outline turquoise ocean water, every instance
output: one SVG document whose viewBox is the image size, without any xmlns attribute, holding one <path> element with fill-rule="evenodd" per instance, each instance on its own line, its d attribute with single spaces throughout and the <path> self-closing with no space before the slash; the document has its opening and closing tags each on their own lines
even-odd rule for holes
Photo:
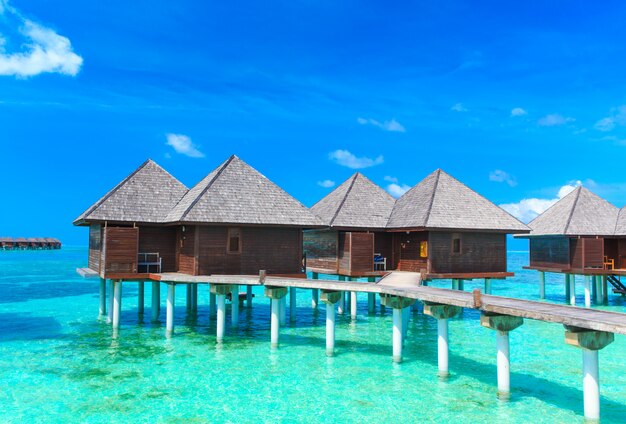
<svg viewBox="0 0 626 424">
<path fill-rule="evenodd" d="M 124 285 L 121 333 L 114 340 L 110 326 L 98 320 L 98 280 L 83 280 L 75 274 L 75 268 L 86 264 L 87 253 L 85 248 L 65 248 L 60 251 L 0 252 L 0 422 L 296 422 L 485 422 L 490 423 L 583 422 L 581 351 L 565 344 L 563 326 L 526 320 L 524 325 L 510 334 L 512 398 L 506 403 L 496 398 L 495 333 L 480 326 L 477 313 L 469 310 L 450 322 L 450 379 L 441 382 L 437 376 L 436 320 L 415 312 L 410 322 L 403 364 L 394 364 L 391 359 L 391 310 L 368 317 L 366 295 L 359 296 L 359 315 L 355 322 L 345 315 L 337 317 L 337 356 L 325 357 L 325 307 L 312 311 L 310 291 L 299 291 L 297 321 L 281 329 L 281 348 L 272 352 L 269 342 L 269 302 L 256 287 L 253 309 L 241 308 L 239 328 L 231 329 L 228 316 L 225 344 L 215 344 L 215 320 L 208 317 L 208 289 L 200 288 L 198 316 L 186 316 L 183 290 L 177 290 L 176 333 L 170 340 L 164 337 L 164 306 L 160 324 L 149 323 L 150 284 L 146 284 L 146 320 L 138 321 L 136 284 Z M 616 335 L 615 342 L 600 352 L 601 412 L 603 422 L 626 422 L 626 336 Z M 537 273 L 522 270 L 528 254 L 510 252 L 509 269 L 517 273 L 514 279 L 493 282 L 494 294 L 538 300 Z M 563 276 L 547 276 L 547 302 L 564 303 Z M 607 309 L 626 313 L 626 300 L 612 295 Z M 466 282 L 465 291 L 483 284 Z M 582 304 L 582 280 L 576 284 Z M 449 281 L 435 284 L 449 287 Z"/>
</svg>

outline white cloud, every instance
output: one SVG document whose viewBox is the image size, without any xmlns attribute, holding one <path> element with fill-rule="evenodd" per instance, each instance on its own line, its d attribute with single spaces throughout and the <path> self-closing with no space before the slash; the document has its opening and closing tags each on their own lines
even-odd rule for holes
<svg viewBox="0 0 626 424">
<path fill-rule="evenodd" d="M 613 130 L 616 126 L 620 125 L 621 126 L 626 125 L 626 104 L 618 107 L 611 110 L 610 116 L 604 118 L 598 121 L 594 126 L 595 129 L 599 131 L 606 132 Z"/>
<path fill-rule="evenodd" d="M 499 206 L 522 221 L 527 223 L 531 221 L 550 207 L 559 200 L 568 194 L 583 183 L 579 181 L 573 181 L 559 188 L 555 198 L 550 199 L 532 198 L 523 199 L 516 203 L 500 204 Z"/>
<path fill-rule="evenodd" d="M 327 179 L 328 180 L 319 181 L 316 183 L 320 186 L 326 188 L 330 188 L 335 186 L 335 182 Z"/>
<path fill-rule="evenodd" d="M 173 134 L 171 133 L 166 135 L 167 140 L 166 144 L 174 148 L 177 153 L 182 154 L 189 157 L 196 158 L 201 158 L 205 156 L 203 153 L 198 150 L 197 146 L 194 145 L 189 137 L 185 135 L 179 134 Z"/>
<path fill-rule="evenodd" d="M 385 131 L 394 132 L 402 132 L 402 133 L 406 132 L 405 127 L 401 124 L 394 118 L 390 120 L 382 122 L 371 118 L 366 118 L 361 117 L 357 118 L 357 122 L 362 125 L 367 125 L 367 124 L 375 126 Z"/>
<path fill-rule="evenodd" d="M 56 33 L 51 29 L 24 18 L 18 10 L 8 5 L 6 1 L 0 0 L 0 14 L 9 13 L 21 23 L 19 31 L 25 39 L 22 43 L 22 51 L 14 52 L 5 52 L 5 40 L 0 37 L 0 75 L 5 75 L 25 78 L 43 73 L 59 73 L 74 76 L 79 72 L 83 62 L 83 58 L 74 53 L 69 39 Z"/>
<path fill-rule="evenodd" d="M 451 108 L 452 111 L 459 112 L 465 112 L 469 111 L 464 107 L 462 103 L 455 103 Z"/>
<path fill-rule="evenodd" d="M 538 125 L 547 127 L 564 125 L 564 124 L 575 121 L 575 119 L 571 117 L 565 117 L 559 114 L 548 114 L 538 120 Z"/>
<path fill-rule="evenodd" d="M 341 166 L 345 166 L 352 169 L 360 169 L 375 166 L 383 163 L 384 159 L 382 155 L 380 155 L 374 159 L 366 157 L 357 157 L 349 151 L 340 149 L 329 153 L 329 159 L 334 161 Z"/>
<path fill-rule="evenodd" d="M 516 186 L 517 184 L 516 178 L 512 176 L 506 172 L 501 170 L 495 170 L 490 172 L 489 176 L 489 180 L 491 181 L 498 182 L 503 182 L 507 184 L 512 187 Z"/>
<path fill-rule="evenodd" d="M 385 181 L 393 183 L 397 183 L 398 181 L 399 180 L 395 177 L 389 176 L 385 176 L 384 178 L 384 182 Z"/>
<path fill-rule="evenodd" d="M 511 117 L 517 117 L 527 115 L 527 111 L 522 108 L 518 107 L 511 109 Z"/>
<path fill-rule="evenodd" d="M 411 187 L 405 184 L 402 184 L 392 183 L 387 186 L 387 190 L 392 196 L 397 198 L 401 196 L 408 191 Z"/>
</svg>

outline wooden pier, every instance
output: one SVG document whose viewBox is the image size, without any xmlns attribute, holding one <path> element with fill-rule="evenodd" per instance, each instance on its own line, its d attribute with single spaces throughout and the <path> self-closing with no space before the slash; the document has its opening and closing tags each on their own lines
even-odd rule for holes
<svg viewBox="0 0 626 424">
<path fill-rule="evenodd" d="M 58 239 L 52 238 L 24 238 L 0 237 L 0 250 L 43 250 L 60 249 L 62 245 Z"/>
<path fill-rule="evenodd" d="M 449 374 L 448 320 L 460 314 L 463 308 L 481 311 L 480 325 L 496 331 L 498 382 L 498 396 L 506 400 L 510 393 L 509 332 L 522 325 L 525 318 L 564 325 L 564 342 L 582 349 L 585 417 L 592 420 L 599 419 L 599 372 L 598 351 L 614 341 L 614 334 L 626 334 L 626 314 L 490 295 L 477 289 L 470 293 L 460 290 L 436 288 L 425 286 L 419 273 L 394 271 L 387 274 L 377 282 L 343 281 L 276 276 L 256 275 L 224 275 L 194 276 L 178 273 L 143 274 L 140 278 L 120 275 L 110 281 L 108 318 L 116 332 L 120 325 L 122 283 L 130 282 L 139 283 L 139 314 L 144 312 L 143 283 L 152 282 L 152 320 L 158 321 L 161 304 L 160 297 L 160 284 L 167 286 L 166 333 L 170 337 L 174 331 L 175 288 L 182 285 L 187 287 L 187 311 L 196 311 L 199 285 L 208 285 L 210 293 L 210 315 L 217 315 L 217 342 L 223 344 L 225 337 L 226 297 L 232 295 L 232 325 L 238 325 L 240 299 L 246 301 L 249 308 L 252 303 L 252 286 L 264 286 L 266 296 L 271 299 L 271 347 L 278 348 L 280 328 L 285 322 L 286 302 L 289 298 L 291 317 L 295 317 L 296 289 L 312 290 L 313 298 L 312 307 L 317 308 L 319 299 L 326 304 L 326 355 L 333 355 L 335 351 L 335 315 L 343 312 L 344 293 L 368 293 L 368 308 L 372 313 L 375 296 L 379 296 L 382 305 L 393 309 L 393 361 L 402 362 L 402 347 L 406 332 L 410 307 L 417 301 L 424 303 L 424 313 L 438 320 L 438 353 L 439 375 L 445 377 Z M 107 315 L 107 293 L 106 280 L 100 278 L 100 315 Z M 88 277 L 98 277 L 97 273 L 87 269 L 78 269 L 79 274 Z M 356 295 L 352 295 L 351 316 L 356 317 Z M 246 292 L 240 293 L 239 286 L 247 286 Z"/>
</svg>

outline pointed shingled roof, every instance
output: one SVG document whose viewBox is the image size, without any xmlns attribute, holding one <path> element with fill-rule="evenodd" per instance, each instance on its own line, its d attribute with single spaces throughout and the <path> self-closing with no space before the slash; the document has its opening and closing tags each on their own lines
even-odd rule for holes
<svg viewBox="0 0 626 424">
<path fill-rule="evenodd" d="M 383 189 L 361 174 L 357 172 L 331 192 L 311 207 L 311 211 L 319 217 L 325 225 L 337 228 L 356 228 L 381 229 L 385 228 L 395 202 L 394 198 Z"/>
<path fill-rule="evenodd" d="M 619 209 L 582 186 L 581 185 L 561 199 L 528 224 L 531 229 L 530 236 L 553 235 L 602 235 L 606 236 L 615 234 L 618 222 Z"/>
<path fill-rule="evenodd" d="M 105 221 L 155 223 L 162 223 L 169 212 L 189 190 L 184 185 L 152 160 L 149 159 L 79 216 L 74 222 L 75 226 L 87 222 L 94 221 L 98 222 Z"/>
<path fill-rule="evenodd" d="M 388 223 L 387 227 L 391 229 L 410 228 L 500 231 L 512 233 L 529 231 L 527 226 L 505 211 L 448 174 L 439 169 L 432 173 L 397 200 Z"/>
<path fill-rule="evenodd" d="M 626 236 L 626 207 L 624 207 L 619 210 L 618 217 L 616 223 L 614 235 L 619 236 Z"/>
<path fill-rule="evenodd" d="M 237 157 L 233 155 L 193 187 L 168 214 L 167 221 L 171 223 L 210 223 L 318 227 L 323 224 L 303 205 L 263 175 Z"/>
</svg>

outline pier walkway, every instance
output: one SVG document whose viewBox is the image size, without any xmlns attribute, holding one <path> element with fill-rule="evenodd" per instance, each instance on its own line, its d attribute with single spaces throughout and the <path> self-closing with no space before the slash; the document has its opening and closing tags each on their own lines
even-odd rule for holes
<svg viewBox="0 0 626 424">
<path fill-rule="evenodd" d="M 440 376 L 448 377 L 448 321 L 461 313 L 463 308 L 481 311 L 480 324 L 496 332 L 498 380 L 499 397 L 508 398 L 510 390 L 509 332 L 522 325 L 524 318 L 562 324 L 565 328 L 565 342 L 581 349 L 583 358 L 584 405 L 585 417 L 592 420 L 599 419 L 599 370 L 598 351 L 614 341 L 614 333 L 626 334 L 626 314 L 592 309 L 483 294 L 478 288 L 472 292 L 423 286 L 420 273 L 394 271 L 385 275 L 377 282 L 342 281 L 318 279 L 314 272 L 314 279 L 274 276 L 266 276 L 262 270 L 260 275 L 224 275 L 194 276 L 178 273 L 144 274 L 134 277 L 126 276 L 111 280 L 109 318 L 116 330 L 119 326 L 121 307 L 121 286 L 123 282 L 139 283 L 139 313 L 144 314 L 144 282 L 152 282 L 152 320 L 158 321 L 160 306 L 160 283 L 167 284 L 166 332 L 170 335 L 174 332 L 174 307 L 176 286 L 185 285 L 187 289 L 187 310 L 197 310 L 197 290 L 199 285 L 207 284 L 210 289 L 210 314 L 217 316 L 217 342 L 224 341 L 226 311 L 225 300 L 232 292 L 231 325 L 238 325 L 239 299 L 245 299 L 249 308 L 252 303 L 252 286 L 264 286 L 266 296 L 271 299 L 271 347 L 278 347 L 279 329 L 285 322 L 286 297 L 289 293 L 291 320 L 295 319 L 296 289 L 312 290 L 312 307 L 317 308 L 319 300 L 326 303 L 326 355 L 333 355 L 335 343 L 335 315 L 344 311 L 345 296 L 349 293 L 351 317 L 356 318 L 357 293 L 368 293 L 368 309 L 371 314 L 375 309 L 376 294 L 380 297 L 381 306 L 393 308 L 393 360 L 401 363 L 403 342 L 406 336 L 410 308 L 418 301 L 424 304 L 423 312 L 438 321 L 438 359 Z M 100 314 L 106 315 L 106 280 L 100 279 Z M 98 277 L 92 270 L 79 269 L 80 275 Z M 247 293 L 238 292 L 241 285 L 247 286 Z"/>
</svg>

